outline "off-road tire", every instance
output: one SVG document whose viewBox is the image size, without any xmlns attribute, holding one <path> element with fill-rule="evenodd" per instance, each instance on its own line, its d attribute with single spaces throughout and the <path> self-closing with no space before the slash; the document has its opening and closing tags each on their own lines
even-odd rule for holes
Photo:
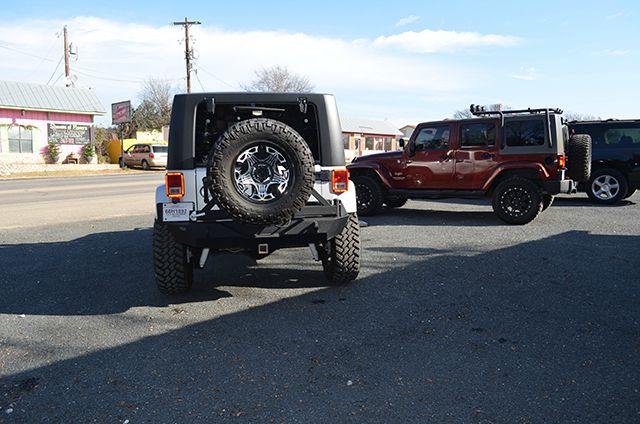
<svg viewBox="0 0 640 424">
<path fill-rule="evenodd" d="M 322 261 L 323 269 L 325 275 L 331 285 L 342 285 L 348 283 L 358 277 L 360 266 L 360 229 L 358 217 L 356 213 L 351 213 L 348 217 L 347 223 L 340 233 L 324 245 L 317 246 Z"/>
<path fill-rule="evenodd" d="M 382 205 L 384 197 L 383 190 L 379 182 L 373 177 L 367 175 L 353 176 L 352 179 L 356 190 L 357 206 L 357 213 L 361 216 L 370 216 L 376 214 L 380 209 Z"/>
<path fill-rule="evenodd" d="M 635 189 L 628 188 L 626 195 L 622 198 L 625 199 L 627 199 L 635 194 L 637 190 Z"/>
<path fill-rule="evenodd" d="M 586 185 L 586 190 L 587 194 L 592 201 L 599 204 L 614 204 L 624 199 L 628 191 L 628 183 L 626 177 L 616 169 L 606 168 L 595 171 Z M 611 189 L 616 186 L 613 193 L 609 190 L 610 196 L 604 196 L 596 194 L 596 181 L 603 182 L 609 181 Z"/>
<path fill-rule="evenodd" d="M 176 241 L 170 232 L 166 224 L 156 220 L 154 223 L 152 245 L 153 243 L 154 270 L 157 287 L 162 294 L 175 294 L 187 292 L 191 288 L 193 280 L 193 265 L 188 262 L 186 246 Z"/>
<path fill-rule="evenodd" d="M 392 208 L 398 208 L 403 206 L 407 203 L 408 199 L 399 197 L 395 198 L 392 197 L 390 198 L 385 199 L 384 203 L 387 207 Z"/>
<path fill-rule="evenodd" d="M 568 168 L 567 175 L 573 180 L 579 182 L 584 182 L 589 180 L 591 172 L 592 150 L 592 141 L 590 136 L 585 134 L 575 134 L 570 137 L 567 146 L 567 160 Z"/>
<path fill-rule="evenodd" d="M 555 196 L 550 194 L 544 193 L 542 195 L 542 211 L 544 211 L 548 209 L 553 203 Z"/>
<path fill-rule="evenodd" d="M 142 169 L 145 170 L 149 170 L 150 168 L 150 167 L 147 161 L 146 160 L 142 160 L 141 165 Z"/>
<path fill-rule="evenodd" d="M 521 225 L 529 223 L 539 215 L 543 208 L 542 192 L 538 185 L 532 181 L 528 179 L 520 177 L 511 177 L 499 183 L 494 192 L 492 202 L 493 209 L 500 219 L 510 224 Z"/>
<path fill-rule="evenodd" d="M 314 183 L 314 161 L 312 153 L 307 143 L 293 128 L 276 120 L 260 118 L 238 122 L 227 130 L 214 145 L 209 155 L 207 188 L 219 207 L 224 210 L 233 218 L 244 223 L 260 225 L 285 224 L 305 206 L 311 194 Z M 243 196 L 234 185 L 234 166 L 239 155 L 251 147 L 261 145 L 276 147 L 292 165 L 289 170 L 292 182 L 279 198 L 263 203 L 254 202 Z"/>
</svg>

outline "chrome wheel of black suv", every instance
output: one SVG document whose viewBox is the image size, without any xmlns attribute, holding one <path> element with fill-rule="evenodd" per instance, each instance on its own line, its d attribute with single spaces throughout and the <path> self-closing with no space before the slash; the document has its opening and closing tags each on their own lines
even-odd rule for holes
<svg viewBox="0 0 640 424">
<path fill-rule="evenodd" d="M 625 198 L 628 190 L 628 184 L 623 174 L 614 169 L 600 169 L 594 173 L 588 183 L 587 189 L 587 193 L 590 199 L 597 203 L 606 204 L 613 204 Z"/>
</svg>

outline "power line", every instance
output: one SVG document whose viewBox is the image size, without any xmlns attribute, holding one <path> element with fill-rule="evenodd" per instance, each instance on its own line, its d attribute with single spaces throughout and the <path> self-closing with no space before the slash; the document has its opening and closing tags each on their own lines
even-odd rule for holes
<svg viewBox="0 0 640 424">
<path fill-rule="evenodd" d="M 49 56 L 51 52 L 57 41 L 58 40 L 53 40 L 49 47 L 45 56 L 47 57 L 43 57 L 36 67 L 25 77 L 25 79 L 29 79 L 29 77 L 34 74 L 33 73 L 38 71 L 44 62 Z M 60 35 L 59 33 L 56 33 L 56 39 L 59 39 Z"/>
<path fill-rule="evenodd" d="M 46 85 L 49 85 L 49 83 L 55 74 L 62 61 L 64 57 L 63 55 L 58 62 L 54 70 L 48 80 Z"/>
<path fill-rule="evenodd" d="M 0 48 L 2 48 L 18 53 L 28 56 L 36 58 L 41 59 L 44 61 L 55 62 L 55 59 L 51 59 L 37 55 L 36 55 L 26 52 L 4 45 L 0 44 Z"/>
<path fill-rule="evenodd" d="M 207 92 L 206 91 L 199 77 L 198 70 L 199 69 L 194 69 L 194 72 L 203 92 Z"/>
<path fill-rule="evenodd" d="M 239 87 L 231 85 L 214 74 L 210 72 L 205 69 L 200 65 L 198 65 L 198 68 L 214 78 L 220 82 L 226 85 L 231 88 L 235 89 L 239 89 Z"/>
</svg>

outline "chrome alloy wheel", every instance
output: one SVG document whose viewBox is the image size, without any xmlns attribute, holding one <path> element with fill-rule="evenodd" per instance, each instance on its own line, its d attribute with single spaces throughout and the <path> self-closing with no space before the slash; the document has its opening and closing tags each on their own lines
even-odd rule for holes
<svg viewBox="0 0 640 424">
<path fill-rule="evenodd" d="M 290 185 L 292 176 L 289 170 L 291 165 L 283 153 L 276 147 L 264 144 L 257 144 L 239 153 L 234 166 L 234 185 L 238 192 L 247 199 L 259 203 L 264 203 L 279 199 Z"/>
<path fill-rule="evenodd" d="M 610 200 L 617 196 L 620 190 L 620 182 L 613 176 L 604 174 L 598 177 L 593 180 L 591 187 L 592 193 L 600 200 Z"/>
</svg>

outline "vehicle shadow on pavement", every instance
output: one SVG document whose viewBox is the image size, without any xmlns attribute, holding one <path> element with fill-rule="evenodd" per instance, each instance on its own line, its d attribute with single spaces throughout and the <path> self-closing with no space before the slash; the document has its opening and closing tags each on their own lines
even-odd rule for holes
<svg viewBox="0 0 640 424">
<path fill-rule="evenodd" d="M 640 346 L 640 292 L 636 283 L 640 268 L 640 247 L 639 236 L 593 235 L 583 232 L 566 232 L 546 238 L 470 256 L 424 251 L 424 258 L 387 271 L 369 275 L 343 288 L 320 290 L 145 337 L 114 347 L 45 365 L 0 379 L 0 408 L 11 405 L 12 415 L 1 413 L 0 422 L 212 422 L 361 422 L 365 423 L 484 422 L 562 422 L 617 423 L 636 421 L 640 410 L 640 365 L 637 359 Z M 95 284 L 94 291 L 106 289 L 123 298 L 106 309 L 121 310 L 132 287 L 152 285 L 120 261 L 105 259 L 101 248 L 121 240 L 140 242 L 139 235 L 115 233 L 98 237 L 100 258 L 88 263 L 109 268 Z M 65 283 L 73 287 L 69 295 L 85 287 L 65 273 L 66 280 L 17 292 L 3 299 L 3 312 L 14 312 L 18 293 L 37 303 L 50 297 L 59 298 Z M 149 263 L 146 248 L 128 246 L 121 253 L 134 264 Z M 56 246 L 77 255 L 97 244 L 90 239 Z M 58 263 L 69 256 L 29 245 L 14 253 L 50 253 Z M 144 289 L 133 289 L 134 305 L 151 296 Z M 96 295 L 77 300 L 99 302 L 103 299 Z M 387 253 L 401 258 L 404 247 Z M 46 275 L 36 262 L 36 276 Z M 58 268 L 50 263 L 47 267 L 51 273 Z"/>
<path fill-rule="evenodd" d="M 383 208 L 378 215 L 362 217 L 368 224 L 391 226 L 397 225 L 402 226 L 406 225 L 429 226 L 454 226 L 475 227 L 498 226 L 509 225 L 500 220 L 492 211 L 459 211 L 428 209 L 413 209 L 409 206 L 403 206 L 405 207 L 392 209 L 388 208 Z"/>
<path fill-rule="evenodd" d="M 617 207 L 634 206 L 638 204 L 633 201 L 629 200 L 622 200 L 614 204 L 599 204 L 595 203 L 586 197 L 556 197 L 551 207 L 552 208 L 557 206 L 566 207 L 574 207 L 578 206 L 583 207 L 589 207 L 606 208 Z"/>
<path fill-rule="evenodd" d="M 272 288 L 307 288 L 326 287 L 328 284 L 325 278 L 320 264 L 313 261 L 309 248 L 287 249 L 299 259 L 296 263 L 282 262 L 281 257 L 277 252 L 268 257 L 268 259 L 257 260 L 248 255 L 240 253 L 226 253 L 210 254 L 204 269 L 195 271 L 194 277 L 195 279 L 194 286 L 220 286 L 243 287 Z"/>
<path fill-rule="evenodd" d="M 3 260 L 3 272 L 0 278 L 0 288 L 2 295 L 0 314 L 50 315 L 88 315 L 120 313 L 136 306 L 164 307 L 173 304 L 214 300 L 231 296 L 228 292 L 214 288 L 218 286 L 258 286 L 268 288 L 322 287 L 327 285 L 319 265 L 301 277 L 301 267 L 284 264 L 283 269 L 256 266 L 256 261 L 244 255 L 236 254 L 211 255 L 204 271 L 196 270 L 194 286 L 189 293 L 176 296 L 166 296 L 159 293 L 155 286 L 151 248 L 152 231 L 148 228 L 130 231 L 91 234 L 71 241 L 9 245 L 0 245 L 0 256 Z M 307 263 L 313 263 L 308 249 L 302 249 Z"/>
</svg>

